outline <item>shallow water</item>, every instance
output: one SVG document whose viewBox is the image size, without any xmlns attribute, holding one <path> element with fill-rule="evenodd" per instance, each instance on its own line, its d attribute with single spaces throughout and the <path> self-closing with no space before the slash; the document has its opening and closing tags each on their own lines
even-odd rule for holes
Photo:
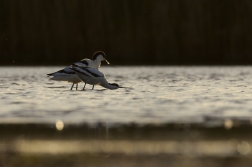
<svg viewBox="0 0 252 167">
<path fill-rule="evenodd" d="M 109 82 L 115 82 L 122 86 L 129 87 L 115 90 L 108 90 L 96 85 L 93 91 L 91 85 L 87 85 L 85 91 L 81 91 L 84 83 L 79 83 L 79 90 L 74 90 L 70 91 L 71 83 L 64 82 L 50 81 L 45 74 L 60 70 L 63 67 L 0 67 L 0 122 L 49 123 L 61 120 L 67 123 L 93 123 L 102 122 L 108 124 L 120 123 L 124 124 L 133 123 L 139 124 L 146 123 L 178 123 L 182 122 L 193 123 L 205 123 L 210 119 L 224 119 L 251 120 L 252 116 L 252 67 L 159 67 L 141 66 L 139 67 L 119 67 L 115 68 L 107 67 L 101 67 L 100 70 L 104 72 Z"/>
</svg>

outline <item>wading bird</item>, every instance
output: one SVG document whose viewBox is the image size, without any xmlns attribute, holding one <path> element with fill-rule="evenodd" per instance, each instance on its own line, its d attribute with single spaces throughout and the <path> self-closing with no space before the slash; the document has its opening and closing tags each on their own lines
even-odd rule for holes
<svg viewBox="0 0 252 167">
<path fill-rule="evenodd" d="M 69 67 L 71 66 L 68 66 L 63 69 L 60 70 L 53 73 L 47 74 L 47 75 L 51 77 L 50 80 L 63 81 L 65 81 L 73 83 L 70 90 L 73 88 L 74 84 L 76 84 L 76 91 L 78 87 L 78 83 L 82 81 L 76 74 L 74 70 Z M 92 60 L 86 58 L 80 61 L 74 63 L 72 64 L 81 67 L 91 67 L 96 69 L 100 69 L 99 68 L 101 64 L 101 61 L 106 61 L 110 66 L 110 63 L 106 60 L 106 56 L 104 52 L 100 51 L 98 51 L 94 53 L 92 57 Z M 86 84 L 86 82 L 83 88 L 84 89 Z"/>
<path fill-rule="evenodd" d="M 93 85 L 92 90 L 94 87 L 94 85 L 99 85 L 105 88 L 110 89 L 124 88 L 125 87 L 121 87 L 116 83 L 108 83 L 108 81 L 106 79 L 104 74 L 97 69 L 89 67 L 80 67 L 76 65 L 73 64 L 71 67 L 72 70 L 75 71 L 78 76 L 83 82 Z"/>
</svg>

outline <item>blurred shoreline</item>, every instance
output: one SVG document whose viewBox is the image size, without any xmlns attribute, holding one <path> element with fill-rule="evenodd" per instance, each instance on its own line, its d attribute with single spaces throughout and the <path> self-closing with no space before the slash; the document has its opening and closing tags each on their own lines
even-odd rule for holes
<svg viewBox="0 0 252 167">
<path fill-rule="evenodd" d="M 172 167 L 183 166 L 212 166 L 218 166 L 223 167 L 227 165 L 242 166 L 252 164 L 251 158 L 252 134 L 251 136 L 252 125 L 248 122 L 231 127 L 220 126 L 214 127 L 208 127 L 192 124 L 177 124 L 155 125 L 138 126 L 133 124 L 129 125 L 122 125 L 114 127 L 108 127 L 103 124 L 98 124 L 90 126 L 84 124 L 66 125 L 61 129 L 57 129 L 57 124 L 0 124 L 0 129 L 1 133 L 0 140 L 0 164 L 11 166 L 19 165 L 20 166 L 32 166 L 39 163 L 42 166 L 57 166 L 74 166 L 80 166 L 84 164 L 87 166 L 115 166 L 123 163 L 126 166 L 148 166 L 148 162 L 153 165 L 166 166 L 168 162 Z M 8 161 L 15 161 L 14 165 Z"/>
</svg>

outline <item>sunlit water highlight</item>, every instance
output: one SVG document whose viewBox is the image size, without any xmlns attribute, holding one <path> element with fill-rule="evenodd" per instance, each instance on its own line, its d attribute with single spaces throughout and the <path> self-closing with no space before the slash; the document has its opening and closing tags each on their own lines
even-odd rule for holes
<svg viewBox="0 0 252 167">
<path fill-rule="evenodd" d="M 64 82 L 50 81 L 46 74 L 56 71 L 63 67 L 0 67 L 0 122 L 35 122 L 49 123 L 61 120 L 67 123 L 94 123 L 101 122 L 109 124 L 120 123 L 124 124 L 133 123 L 141 124 L 144 123 L 175 123 L 179 122 L 200 123 L 205 123 L 209 118 L 214 119 L 227 119 L 250 120 L 252 117 L 252 67 L 147 67 L 119 67 L 115 68 L 107 67 L 101 67 L 100 70 L 106 75 L 108 82 L 115 82 L 122 86 L 129 87 L 115 90 L 109 90 L 99 86 L 95 86 L 95 90 L 91 90 L 92 86 L 88 84 L 85 91 L 81 91 L 84 83 L 79 83 L 79 90 L 70 91 L 71 83 Z"/>
</svg>

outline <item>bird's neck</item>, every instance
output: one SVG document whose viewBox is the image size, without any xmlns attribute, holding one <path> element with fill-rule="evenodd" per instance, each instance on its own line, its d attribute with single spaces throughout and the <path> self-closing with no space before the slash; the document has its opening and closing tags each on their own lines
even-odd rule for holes
<svg viewBox="0 0 252 167">
<path fill-rule="evenodd" d="M 94 62 L 94 66 L 96 69 L 96 66 L 98 70 L 99 69 L 101 64 L 101 61 L 96 59 Z"/>
</svg>

